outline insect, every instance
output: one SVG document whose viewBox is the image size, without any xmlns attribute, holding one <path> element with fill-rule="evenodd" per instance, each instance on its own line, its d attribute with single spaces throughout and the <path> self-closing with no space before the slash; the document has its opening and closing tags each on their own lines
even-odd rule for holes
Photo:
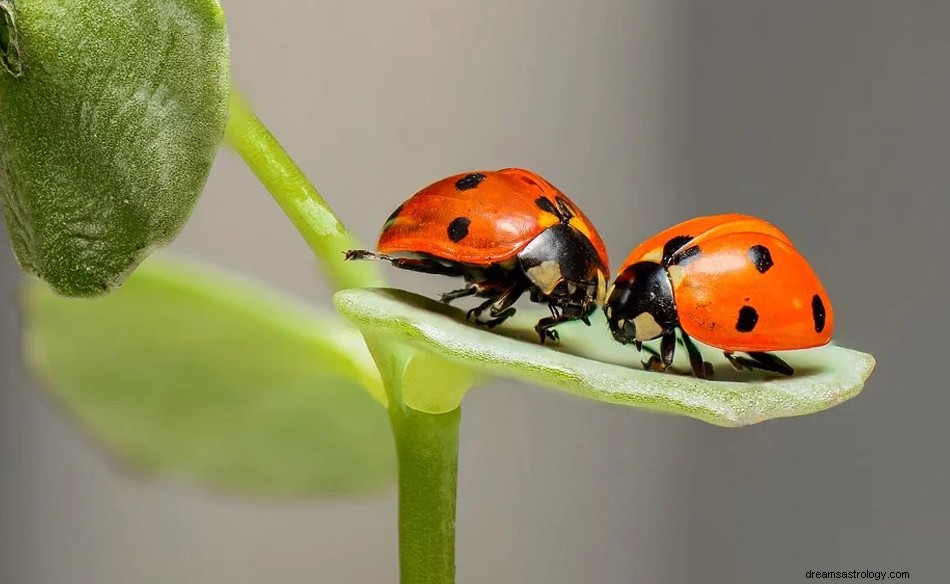
<svg viewBox="0 0 950 584">
<path fill-rule="evenodd" d="M 464 278 L 466 287 L 440 295 L 445 304 L 462 297 L 474 296 L 487 299 L 467 313 L 468 320 L 492 328 L 515 314 L 514 303 L 526 292 L 532 301 L 548 305 L 552 316 L 541 319 L 535 327 L 542 343 L 560 337 L 552 327 L 568 321 L 580 320 L 590 325 L 588 317 L 604 300 L 609 272 L 606 248 L 592 224 L 571 200 L 545 179 L 528 170 L 510 168 L 502 170 L 470 172 L 447 177 L 419 191 L 396 209 L 384 224 L 377 246 L 378 251 L 349 250 L 345 259 L 387 260 L 397 268 Z"/>
<path fill-rule="evenodd" d="M 811 348 L 827 344 L 832 336 L 834 317 L 830 301 L 817 275 L 783 232 L 764 220 L 741 214 L 725 214 L 690 219 L 659 233 L 636 247 L 623 263 L 610 290 L 604 309 L 615 340 L 642 349 L 642 342 L 661 338 L 660 351 L 644 364 L 650 369 L 661 371 L 671 366 L 676 344 L 676 328 L 680 329 L 693 374 L 704 379 L 712 374 L 690 336 L 722 351 L 735 368 L 759 369 L 791 376 L 795 369 L 769 351 Z"/>
</svg>

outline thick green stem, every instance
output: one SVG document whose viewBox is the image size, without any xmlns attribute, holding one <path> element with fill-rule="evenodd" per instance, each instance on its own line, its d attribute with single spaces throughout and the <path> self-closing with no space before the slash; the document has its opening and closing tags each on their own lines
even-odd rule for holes
<svg viewBox="0 0 950 584">
<path fill-rule="evenodd" d="M 226 141 L 242 158 L 292 221 L 320 262 L 331 281 L 338 289 L 380 286 L 383 282 L 373 262 L 344 262 L 344 251 L 360 246 L 333 213 L 319 192 L 273 136 L 234 90 L 232 94 Z"/>
<path fill-rule="evenodd" d="M 455 580 L 455 530 L 458 454 L 458 442 L 461 408 L 445 414 L 427 414 L 399 404 L 390 407 L 390 416 L 396 442 L 399 467 L 399 504 L 401 584 L 453 584 Z"/>
</svg>

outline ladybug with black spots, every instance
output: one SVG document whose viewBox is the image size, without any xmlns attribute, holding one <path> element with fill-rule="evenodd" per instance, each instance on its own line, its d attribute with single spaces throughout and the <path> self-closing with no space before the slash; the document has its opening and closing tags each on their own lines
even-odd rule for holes
<svg viewBox="0 0 950 584">
<path fill-rule="evenodd" d="M 399 206 L 383 225 L 376 252 L 352 249 L 345 254 L 348 260 L 384 260 L 401 269 L 464 278 L 467 286 L 441 295 L 441 301 L 448 303 L 459 298 L 473 296 L 487 299 L 482 304 L 468 311 L 467 319 L 490 328 L 498 325 L 515 313 L 514 303 L 526 292 L 533 302 L 548 304 L 552 316 L 541 319 L 535 327 L 541 342 L 559 339 L 553 326 L 579 319 L 590 326 L 588 318 L 604 300 L 609 272 L 606 247 L 591 222 L 569 198 L 541 176 L 524 169 L 509 169 L 463 173 L 440 180 L 423 189 Z"/>
<path fill-rule="evenodd" d="M 659 355 L 652 355 L 646 364 L 649 369 L 663 371 L 671 365 L 676 344 L 676 329 L 680 330 L 694 376 L 705 378 L 713 373 L 690 337 L 721 350 L 735 368 L 758 369 L 790 376 L 795 370 L 771 351 L 802 349 L 825 345 L 831 340 L 834 323 L 832 307 L 820 280 L 784 232 L 764 220 L 741 214 L 724 214 L 688 220 L 659 233 L 636 247 L 624 262 L 610 290 L 604 309 L 615 340 L 642 348 L 642 342 L 661 338 Z"/>
</svg>

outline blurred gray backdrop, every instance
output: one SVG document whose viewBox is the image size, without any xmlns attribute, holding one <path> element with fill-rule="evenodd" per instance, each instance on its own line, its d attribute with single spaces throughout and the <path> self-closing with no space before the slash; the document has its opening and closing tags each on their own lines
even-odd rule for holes
<svg viewBox="0 0 950 584">
<path fill-rule="evenodd" d="M 836 303 L 838 342 L 875 353 L 880 364 L 863 395 L 823 414 L 736 430 L 582 401 L 502 380 L 470 395 L 464 407 L 459 500 L 459 581 L 464 583 L 803 582 L 807 570 L 908 570 L 914 582 L 946 581 L 950 480 L 946 452 L 950 393 L 943 368 L 948 351 L 950 273 L 943 255 L 950 209 L 950 3 L 941 0 L 801 2 L 597 0 L 359 3 L 282 0 L 226 3 L 233 45 L 234 75 L 262 116 L 355 233 L 370 242 L 392 207 L 430 181 L 462 170 L 516 165 L 536 169 L 576 199 L 600 229 L 616 262 L 639 240 L 676 221 L 704 213 L 743 210 L 781 224 L 814 265 Z M 14 296 L 18 277 L 7 244 L 1 244 L 0 266 L 0 584 L 395 582 L 395 495 L 372 499 L 271 505 L 217 499 L 189 486 L 145 483 L 120 475 L 41 392 L 20 366 Z M 230 153 L 222 152 L 195 216 L 173 248 L 244 270 L 325 306 L 329 298 L 307 249 L 255 179 Z M 430 279 L 391 273 L 401 285 L 436 290 Z"/>
</svg>

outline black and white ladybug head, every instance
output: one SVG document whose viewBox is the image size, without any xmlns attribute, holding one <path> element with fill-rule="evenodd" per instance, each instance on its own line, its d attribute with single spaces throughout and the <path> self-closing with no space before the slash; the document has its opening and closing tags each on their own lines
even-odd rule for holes
<svg viewBox="0 0 950 584">
<path fill-rule="evenodd" d="M 617 341 L 625 344 L 652 340 L 675 328 L 678 323 L 671 282 L 667 271 L 661 264 L 652 262 L 639 262 L 631 265 L 618 275 L 608 294 L 604 309 L 611 332 Z"/>
</svg>

